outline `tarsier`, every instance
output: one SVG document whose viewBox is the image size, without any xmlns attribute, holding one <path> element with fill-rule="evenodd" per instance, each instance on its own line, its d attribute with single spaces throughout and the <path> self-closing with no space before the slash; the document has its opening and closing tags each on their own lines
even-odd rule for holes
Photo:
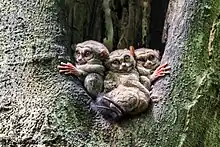
<svg viewBox="0 0 220 147">
<path fill-rule="evenodd" d="M 150 88 L 151 82 L 161 76 L 163 76 L 167 73 L 170 68 L 166 64 L 159 66 L 159 55 L 156 51 L 149 49 L 139 49 L 134 52 L 134 48 L 131 46 L 130 50 L 124 49 L 117 50 L 110 53 L 109 60 L 105 63 L 109 71 L 105 78 L 104 83 L 104 93 L 98 96 L 95 102 L 92 103 L 92 108 L 96 111 L 103 115 L 103 117 L 107 119 L 116 121 L 120 119 L 126 115 L 135 115 L 139 113 L 144 111 L 148 106 L 150 99 L 150 94 L 149 90 Z M 137 66 L 136 63 L 136 59 L 137 61 Z"/>
<path fill-rule="evenodd" d="M 121 118 L 125 115 L 134 115 L 139 113 L 145 110 L 148 106 L 150 98 L 150 94 L 148 89 L 144 87 L 144 85 L 140 83 L 139 78 L 139 74 L 136 68 L 136 63 L 133 55 L 135 50 L 130 51 L 126 49 L 120 49 L 110 53 L 109 59 L 106 63 L 107 68 L 109 70 L 105 78 L 104 83 L 104 93 L 96 98 L 96 102 L 92 103 L 92 108 L 99 112 L 105 118 L 109 120 L 117 120 Z"/>
<path fill-rule="evenodd" d="M 160 63 L 160 59 L 159 52 L 155 50 L 146 48 L 142 48 L 135 50 L 135 54 L 137 65 L 137 69 L 140 75 L 140 81 L 146 88 L 150 90 L 152 82 L 156 80 L 156 79 L 160 77 L 165 76 L 165 74 L 169 74 L 169 71 L 170 67 L 166 65 L 168 64 L 164 64 L 160 66 L 159 67 Z"/>
<path fill-rule="evenodd" d="M 70 63 L 60 63 L 62 64 L 57 67 L 60 69 L 59 72 L 67 74 L 71 74 L 76 76 L 83 82 L 84 86 L 87 91 L 92 97 L 96 97 L 99 93 L 103 91 L 104 77 L 105 68 L 103 64 L 106 59 L 108 58 L 109 54 L 108 49 L 102 44 L 96 41 L 90 40 L 89 41 L 85 41 L 76 45 L 75 52 L 75 61 L 76 61 L 75 65 L 74 65 Z"/>
<path fill-rule="evenodd" d="M 116 121 L 127 115 L 135 115 L 140 113 L 147 109 L 150 99 L 150 92 L 149 92 L 152 81 L 156 80 L 158 77 L 163 76 L 167 73 L 170 68 L 166 64 L 159 66 L 160 63 L 159 58 L 159 53 L 153 50 L 143 48 L 135 50 L 131 46 L 130 50 L 126 49 L 121 49 L 114 51 L 109 54 L 108 49 L 102 44 L 96 41 L 90 40 L 77 44 L 75 50 L 75 65 L 68 63 L 62 63 L 57 67 L 60 69 L 59 72 L 67 74 L 75 75 L 83 82 L 84 86 L 87 91 L 92 97 L 96 99 L 91 102 L 91 108 L 99 113 L 108 120 L 112 120 Z M 104 61 L 108 71 L 105 77 L 105 74 L 106 69 L 104 65 Z"/>
</svg>

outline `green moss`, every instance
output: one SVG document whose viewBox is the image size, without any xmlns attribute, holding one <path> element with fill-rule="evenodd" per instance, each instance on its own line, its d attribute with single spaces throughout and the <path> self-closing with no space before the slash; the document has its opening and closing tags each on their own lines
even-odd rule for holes
<svg viewBox="0 0 220 147">
<path fill-rule="evenodd" d="M 187 100 L 183 106 L 187 111 L 185 119 L 184 132 L 180 136 L 181 140 L 179 145 L 188 146 L 204 146 L 206 138 L 206 133 L 208 128 L 212 130 L 212 125 L 211 127 L 210 122 L 217 121 L 212 117 L 215 112 L 213 108 L 217 100 L 217 87 L 213 85 L 213 78 L 210 78 L 214 71 L 212 66 L 213 59 L 210 59 L 208 52 L 209 43 L 210 39 L 210 31 L 212 27 L 214 22 L 218 16 L 220 4 L 219 2 L 214 3 L 210 1 L 203 1 L 197 7 L 195 15 L 192 19 L 188 39 L 186 43 L 187 46 L 183 61 L 184 65 L 182 74 L 180 76 L 180 80 L 181 82 L 176 89 L 181 89 L 186 92 L 182 92 L 181 98 Z M 218 46 L 214 46 L 214 50 L 220 47 L 218 43 Z M 212 54 L 215 56 L 216 52 Z M 219 60 L 219 57 L 215 58 Z M 214 142 L 218 142 L 216 139 Z"/>
</svg>

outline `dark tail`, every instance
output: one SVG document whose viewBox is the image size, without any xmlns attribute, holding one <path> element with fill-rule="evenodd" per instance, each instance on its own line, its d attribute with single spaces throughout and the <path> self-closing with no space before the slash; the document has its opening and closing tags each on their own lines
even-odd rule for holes
<svg viewBox="0 0 220 147">
<path fill-rule="evenodd" d="M 103 117 L 104 118 L 109 121 L 117 121 L 121 120 L 122 117 L 124 117 L 125 113 L 123 109 L 116 103 L 109 98 L 102 94 L 101 94 L 95 99 L 97 100 L 91 101 L 90 106 L 92 110 L 102 115 Z"/>
</svg>

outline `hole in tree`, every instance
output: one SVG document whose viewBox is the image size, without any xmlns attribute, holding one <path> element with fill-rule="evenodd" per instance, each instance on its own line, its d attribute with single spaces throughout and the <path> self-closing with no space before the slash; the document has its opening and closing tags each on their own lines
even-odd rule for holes
<svg viewBox="0 0 220 147">
<path fill-rule="evenodd" d="M 159 50 L 161 53 L 162 54 L 163 54 L 165 46 L 165 43 L 162 42 L 162 38 L 164 26 L 164 23 L 168 6 L 169 0 L 152 0 L 151 5 L 151 14 L 150 21 L 149 40 L 149 47 L 155 49 Z"/>
</svg>

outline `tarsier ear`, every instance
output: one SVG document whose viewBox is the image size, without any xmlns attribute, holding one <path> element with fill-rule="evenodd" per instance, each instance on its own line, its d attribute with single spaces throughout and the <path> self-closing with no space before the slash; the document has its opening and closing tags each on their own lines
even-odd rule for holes
<svg viewBox="0 0 220 147">
<path fill-rule="evenodd" d="M 161 58 L 160 51 L 159 50 L 155 50 L 155 51 L 157 54 L 157 58 L 160 59 Z"/>
<path fill-rule="evenodd" d="M 76 44 L 72 44 L 71 47 L 72 50 L 75 50 L 76 46 Z"/>
<path fill-rule="evenodd" d="M 155 51 L 159 54 L 160 54 L 160 51 L 158 50 Z"/>
<path fill-rule="evenodd" d="M 131 56 L 135 57 L 135 50 L 133 46 L 129 46 L 130 54 Z"/>
<path fill-rule="evenodd" d="M 100 58 L 105 59 L 109 57 L 109 52 L 106 50 L 102 50 L 100 54 Z"/>
</svg>

